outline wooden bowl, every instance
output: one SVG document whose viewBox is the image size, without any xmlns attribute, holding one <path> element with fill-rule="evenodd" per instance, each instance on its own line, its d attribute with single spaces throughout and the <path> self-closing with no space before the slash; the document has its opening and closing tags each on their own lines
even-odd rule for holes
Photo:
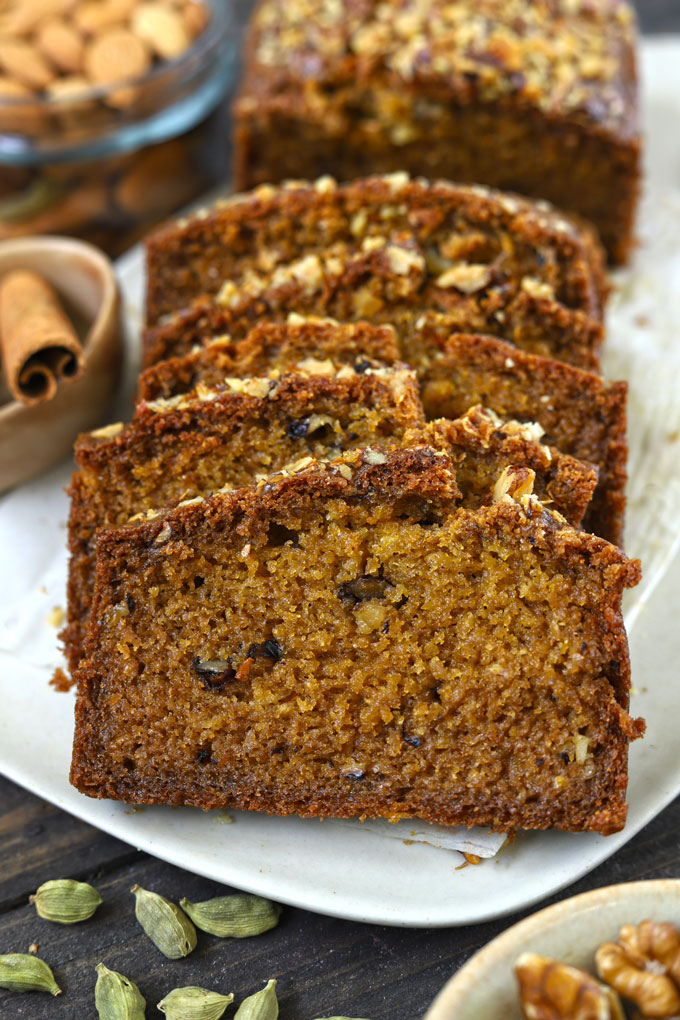
<svg viewBox="0 0 680 1020">
<path fill-rule="evenodd" d="M 27 406 L 9 397 L 0 402 L 0 492 L 17 485 L 42 472 L 69 454 L 77 435 L 99 425 L 107 414 L 120 379 L 123 347 L 118 287 L 110 260 L 98 249 L 84 242 L 58 236 L 38 236 L 0 242 L 0 276 L 11 270 L 21 268 L 34 271 L 44 277 L 57 291 L 74 323 L 84 350 L 85 364 L 83 372 L 77 379 L 60 383 L 55 398 L 34 406 Z"/>
</svg>

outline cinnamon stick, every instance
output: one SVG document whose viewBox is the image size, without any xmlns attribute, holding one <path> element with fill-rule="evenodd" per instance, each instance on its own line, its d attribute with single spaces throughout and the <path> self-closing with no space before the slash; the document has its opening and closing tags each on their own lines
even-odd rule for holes
<svg viewBox="0 0 680 1020">
<path fill-rule="evenodd" d="M 84 366 L 84 354 L 72 323 L 67 316 L 55 291 L 43 278 L 28 270 L 15 270 L 4 276 L 0 282 L 0 345 L 3 369 L 7 384 L 15 399 L 31 406 L 52 398 L 60 381 L 78 378 Z"/>
</svg>

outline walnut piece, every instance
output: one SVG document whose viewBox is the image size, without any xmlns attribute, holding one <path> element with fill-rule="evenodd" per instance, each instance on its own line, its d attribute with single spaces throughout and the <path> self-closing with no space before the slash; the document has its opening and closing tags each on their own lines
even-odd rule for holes
<svg viewBox="0 0 680 1020">
<path fill-rule="evenodd" d="M 598 950 L 595 957 L 598 974 L 623 996 L 636 1004 L 644 1018 L 668 1018 L 680 1013 L 680 934 L 672 924 L 644 921 L 638 926 L 626 925 L 622 926 L 617 943 L 605 943 Z"/>
<path fill-rule="evenodd" d="M 519 984 L 521 1009 L 527 1020 L 625 1020 L 618 996 L 585 972 L 537 954 L 525 953 L 515 963 L 515 972 Z"/>
</svg>

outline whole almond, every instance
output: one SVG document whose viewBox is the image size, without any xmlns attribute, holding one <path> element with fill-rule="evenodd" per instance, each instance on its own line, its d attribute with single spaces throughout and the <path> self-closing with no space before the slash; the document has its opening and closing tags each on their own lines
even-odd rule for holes
<svg viewBox="0 0 680 1020">
<path fill-rule="evenodd" d="M 21 99 L 33 96 L 33 92 L 25 85 L 13 78 L 0 75 L 0 97 L 4 99 Z"/>
<path fill-rule="evenodd" d="M 191 38 L 180 12 L 163 2 L 149 0 L 138 5 L 132 15 L 131 26 L 134 33 L 146 42 L 159 57 L 168 60 L 175 58 L 185 51 L 190 44 Z"/>
<path fill-rule="evenodd" d="M 181 11 L 183 20 L 192 40 L 199 36 L 205 29 L 209 23 L 210 17 L 209 12 L 205 4 L 200 0 L 187 0 L 182 6 Z"/>
<path fill-rule="evenodd" d="M 45 23 L 38 31 L 36 39 L 38 47 L 44 56 L 63 72 L 75 74 L 82 70 L 83 56 L 84 49 L 82 35 L 69 23 L 60 19 L 53 19 Z"/>
<path fill-rule="evenodd" d="M 125 25 L 130 13 L 130 3 L 119 0 L 89 0 L 83 3 L 78 3 L 73 18 L 75 24 L 80 31 L 88 35 L 96 36 L 111 28 Z"/>
<path fill-rule="evenodd" d="M 36 89 L 43 89 L 53 80 L 56 75 L 55 71 L 50 67 L 39 52 L 31 44 L 19 39 L 0 39 L 0 65 L 7 74 L 27 86 Z"/>
<path fill-rule="evenodd" d="M 152 60 L 148 49 L 142 40 L 128 29 L 122 28 L 113 28 L 103 33 L 89 43 L 85 48 L 84 64 L 87 75 L 94 84 L 106 85 L 135 78 L 143 74 L 150 68 Z"/>
<path fill-rule="evenodd" d="M 92 84 L 88 79 L 81 75 L 67 75 L 56 80 L 48 87 L 47 92 L 51 97 L 61 99 L 66 99 L 89 92 L 92 88 Z"/>
<path fill-rule="evenodd" d="M 7 5 L 8 9 L 0 22 L 0 33 L 8 35 L 21 35 L 30 33 L 40 26 L 44 21 L 68 13 L 75 5 L 77 0 L 14 0 L 14 3 Z"/>
</svg>

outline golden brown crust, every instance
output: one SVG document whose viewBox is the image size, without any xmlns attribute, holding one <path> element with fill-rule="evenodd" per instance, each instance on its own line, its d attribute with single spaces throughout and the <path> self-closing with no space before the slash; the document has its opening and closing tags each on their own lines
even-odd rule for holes
<svg viewBox="0 0 680 1020">
<path fill-rule="evenodd" d="M 145 803 L 181 803 L 209 807 L 230 806 L 304 815 L 415 817 L 445 823 L 614 832 L 624 824 L 628 740 L 640 730 L 627 714 L 629 680 L 627 648 L 620 613 L 621 590 L 637 582 L 640 568 L 610 544 L 563 525 L 536 502 L 504 502 L 477 510 L 455 509 L 456 484 L 447 457 L 422 449 L 385 453 L 383 463 L 359 462 L 328 465 L 165 513 L 155 520 L 103 534 L 98 545 L 97 583 L 88 658 L 80 669 L 71 781 L 86 794 Z M 273 526 L 290 536 L 283 544 L 270 542 Z M 172 619 L 173 642 L 157 640 Z"/>
<path fill-rule="evenodd" d="M 279 188 L 263 186 L 249 194 L 225 200 L 191 218 L 164 227 L 147 240 L 147 324 L 156 325 L 164 316 L 188 307 L 198 298 L 217 294 L 226 279 L 238 284 L 247 272 L 271 273 L 279 266 L 325 250 L 335 244 L 361 244 L 371 237 L 408 232 L 417 244 L 437 245 L 476 233 L 488 238 L 514 276 L 532 276 L 549 285 L 557 299 L 567 307 L 600 319 L 607 289 L 602 252 L 592 233 L 545 205 L 480 187 L 454 185 L 444 181 L 411 180 L 403 173 L 338 185 L 328 177 L 313 183 L 292 182 Z"/>
<path fill-rule="evenodd" d="M 535 474 L 528 487 L 543 504 L 558 512 L 573 526 L 579 527 L 591 502 L 598 480 L 598 471 L 596 467 L 543 444 L 543 429 L 534 422 L 503 421 L 486 408 L 472 406 L 461 418 L 435 420 L 405 435 L 405 445 L 426 445 L 446 453 L 455 469 L 457 482 L 464 496 L 464 506 L 471 508 L 490 503 L 495 486 L 501 474 L 500 468 L 507 466 Z"/>
<path fill-rule="evenodd" d="M 329 357 L 335 365 L 367 365 L 370 360 L 392 365 L 401 358 L 394 331 L 390 326 L 374 327 L 366 323 L 342 324 L 326 319 L 303 319 L 296 315 L 289 315 L 285 323 L 266 322 L 256 326 L 239 342 L 232 341 L 230 337 L 220 337 L 182 357 L 175 357 L 153 364 L 141 374 L 138 386 L 138 399 L 152 400 L 188 392 L 199 382 L 207 386 L 217 385 L 225 376 L 245 377 L 266 375 L 273 370 L 290 369 L 308 357 L 322 361 Z"/>
</svg>

